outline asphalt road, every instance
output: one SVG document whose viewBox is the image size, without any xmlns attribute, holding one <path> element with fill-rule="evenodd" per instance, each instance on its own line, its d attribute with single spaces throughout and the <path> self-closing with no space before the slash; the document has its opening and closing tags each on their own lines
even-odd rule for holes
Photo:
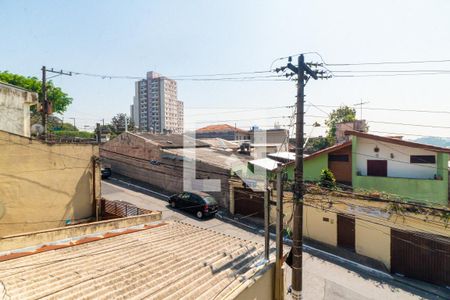
<svg viewBox="0 0 450 300">
<path fill-rule="evenodd" d="M 427 292 L 427 288 L 417 288 L 406 280 L 400 282 L 389 276 L 378 276 L 367 270 L 363 270 L 341 261 L 337 261 L 324 255 L 316 255 L 314 251 L 309 251 L 309 253 L 305 252 L 303 257 L 304 263 L 303 283 L 304 287 L 303 299 L 360 299 L 444 299 L 444 297 L 439 297 L 432 293 Z M 228 218 L 224 218 L 219 215 L 214 218 L 199 220 L 192 215 L 170 208 L 165 195 L 153 192 L 139 185 L 119 179 L 112 178 L 102 182 L 102 196 L 109 200 L 119 200 L 128 202 L 142 208 L 161 211 L 163 220 L 179 220 L 197 226 L 210 229 L 225 234 L 255 241 L 264 242 L 262 235 L 258 233 L 259 229 Z M 285 287 L 289 287 L 290 279 L 290 268 L 286 267 Z M 270 247 L 274 247 L 273 241 Z M 285 298 L 289 300 L 289 295 Z"/>
</svg>

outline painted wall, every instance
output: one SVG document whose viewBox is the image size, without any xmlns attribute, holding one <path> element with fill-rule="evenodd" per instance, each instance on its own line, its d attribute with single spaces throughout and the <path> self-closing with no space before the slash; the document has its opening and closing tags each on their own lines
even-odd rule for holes
<svg viewBox="0 0 450 300">
<path fill-rule="evenodd" d="M 267 267 L 264 273 L 257 275 L 253 278 L 248 279 L 243 285 L 245 287 L 242 287 L 234 293 L 230 295 L 229 299 L 244 300 L 269 300 L 273 299 L 274 291 L 275 271 L 274 264 Z"/>
<path fill-rule="evenodd" d="M 30 105 L 36 104 L 37 100 L 37 94 L 6 84 L 0 83 L 0 130 L 29 137 L 30 135 Z"/>
<path fill-rule="evenodd" d="M 47 144 L 24 137 L 0 131 L 0 236 L 8 235 L 65 226 L 95 216 L 93 202 L 93 167 L 92 156 L 98 157 L 98 146 L 89 144 Z M 95 169 L 96 197 L 100 198 L 100 168 L 98 165 Z"/>
<path fill-rule="evenodd" d="M 310 159 L 304 161 L 304 177 L 305 181 L 318 181 L 320 178 L 320 174 L 322 170 L 328 168 L 328 154 L 322 154 L 317 157 Z"/>
<path fill-rule="evenodd" d="M 395 178 L 383 177 L 361 176 L 353 176 L 353 186 L 356 191 L 376 191 L 388 193 L 399 197 L 404 200 L 437 205 L 447 206 L 448 202 L 448 180 L 416 179 Z"/>
<path fill-rule="evenodd" d="M 303 227 L 303 232 L 305 236 L 311 239 L 334 246 L 337 246 L 337 217 L 336 213 L 331 212 L 327 212 L 317 208 L 308 206 L 304 206 Z"/>
<path fill-rule="evenodd" d="M 356 219 L 355 222 L 355 249 L 357 253 L 380 261 L 385 265 L 388 270 L 390 269 L 390 261 L 391 257 L 390 252 L 391 248 L 390 228 L 385 226 L 379 225 L 372 222 Z"/>
<path fill-rule="evenodd" d="M 389 145 L 390 148 L 384 147 L 385 143 L 381 144 L 374 141 L 367 142 L 367 139 L 352 137 L 353 141 L 352 151 L 353 153 L 353 167 L 352 165 L 353 178 L 352 183 L 355 190 L 365 190 L 383 192 L 398 196 L 404 199 L 419 202 L 447 206 L 448 204 L 448 168 L 447 164 L 449 156 L 445 153 L 436 153 L 423 150 L 406 147 L 402 147 L 394 148 L 395 145 Z M 362 156 L 361 153 L 368 153 L 372 155 L 374 146 L 380 147 L 379 159 L 389 157 L 388 164 L 388 176 L 399 175 L 405 175 L 401 177 L 385 177 L 365 176 L 366 172 L 367 159 L 377 159 L 374 157 Z M 422 155 L 437 155 L 436 164 L 410 164 L 408 153 Z M 391 161 L 390 153 L 394 154 L 393 160 L 398 160 L 403 161 L 403 163 Z M 443 178 L 438 180 L 433 179 L 435 174 L 439 175 Z M 402 151 L 402 155 L 397 155 L 398 151 Z"/>
<path fill-rule="evenodd" d="M 367 160 L 387 160 L 388 162 L 387 171 L 388 177 L 410 178 L 433 179 L 437 172 L 437 164 L 410 164 L 410 155 L 432 155 L 436 157 L 437 153 L 421 149 L 402 146 L 358 137 L 357 140 L 357 150 L 355 154 L 357 170 L 363 176 L 367 175 Z M 375 147 L 379 147 L 379 152 L 377 153 L 373 151 Z"/>
</svg>

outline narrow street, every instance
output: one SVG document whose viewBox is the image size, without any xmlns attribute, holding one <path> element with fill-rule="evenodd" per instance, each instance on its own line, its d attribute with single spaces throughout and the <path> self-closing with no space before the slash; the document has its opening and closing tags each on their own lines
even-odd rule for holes
<svg viewBox="0 0 450 300">
<path fill-rule="evenodd" d="M 403 279 L 401 282 L 388 274 L 383 275 L 371 273 L 370 270 L 358 269 L 347 263 L 334 261 L 332 257 L 328 258 L 321 255 L 315 255 L 313 251 L 304 252 L 304 299 L 425 299 L 446 299 L 429 292 L 424 288 L 414 288 L 413 283 Z M 133 183 L 115 178 L 102 181 L 102 194 L 105 199 L 125 201 L 146 209 L 162 211 L 162 220 L 176 220 L 204 228 L 208 228 L 217 232 L 263 243 L 263 236 L 258 233 L 258 228 L 225 218 L 220 215 L 206 220 L 198 220 L 192 215 L 170 208 L 164 195 L 157 193 Z M 290 270 L 287 266 L 288 271 L 285 280 L 285 289 L 290 285 Z M 270 247 L 274 247 L 273 241 Z"/>
</svg>

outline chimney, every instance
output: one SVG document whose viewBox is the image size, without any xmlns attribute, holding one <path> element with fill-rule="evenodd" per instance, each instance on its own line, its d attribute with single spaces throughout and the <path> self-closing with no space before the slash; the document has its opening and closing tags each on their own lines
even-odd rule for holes
<svg viewBox="0 0 450 300">
<path fill-rule="evenodd" d="M 336 137 L 336 141 L 338 144 L 347 141 L 349 137 L 345 135 L 345 131 L 353 131 L 366 132 L 368 131 L 368 127 L 365 120 L 354 120 L 356 121 L 349 122 L 345 122 L 336 124 L 336 131 L 335 133 Z"/>
</svg>

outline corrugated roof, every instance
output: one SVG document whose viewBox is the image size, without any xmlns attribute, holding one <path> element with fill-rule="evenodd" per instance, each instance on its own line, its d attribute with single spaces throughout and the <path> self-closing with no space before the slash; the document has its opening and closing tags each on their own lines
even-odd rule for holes
<svg viewBox="0 0 450 300">
<path fill-rule="evenodd" d="M 165 153 L 169 153 L 181 157 L 185 157 L 193 159 L 195 156 L 196 161 L 199 161 L 220 167 L 224 169 L 230 169 L 230 170 L 240 164 L 245 164 L 253 158 L 251 156 L 239 154 L 235 152 L 227 151 L 222 151 L 217 149 L 207 148 L 192 148 L 190 149 L 171 149 L 165 150 Z"/>
<path fill-rule="evenodd" d="M 155 143 L 159 145 L 163 148 L 169 149 L 170 148 L 180 148 L 187 147 L 185 148 L 194 147 L 209 147 L 209 145 L 199 140 L 193 138 L 189 136 L 186 136 L 179 134 L 155 134 L 147 132 L 134 133 L 139 136 Z M 185 137 L 187 138 L 184 140 Z"/>
<path fill-rule="evenodd" d="M 0 263 L 0 279 L 5 293 L 12 299 L 131 299 L 227 299 L 231 293 L 246 283 L 258 272 L 268 267 L 263 262 L 263 245 L 255 242 L 247 241 L 179 222 L 173 222 L 165 225 L 102 239 L 60 249 L 52 250 L 6 261 Z"/>
<path fill-rule="evenodd" d="M 265 158 L 249 161 L 249 163 L 255 166 L 257 166 L 269 171 L 273 171 L 273 170 L 277 169 L 278 165 L 279 162 L 266 157 Z"/>
<path fill-rule="evenodd" d="M 202 138 L 199 140 L 210 145 L 211 147 L 221 149 L 225 149 L 223 150 L 230 149 L 238 149 L 239 147 L 239 145 L 230 141 L 224 139 L 218 138 Z"/>
<path fill-rule="evenodd" d="M 215 124 L 213 125 L 209 125 L 202 128 L 197 129 L 196 132 L 200 133 L 203 132 L 228 132 L 230 131 L 235 132 L 248 133 L 248 132 L 239 128 L 237 128 L 228 124 Z"/>
<path fill-rule="evenodd" d="M 294 161 L 295 159 L 296 154 L 294 152 L 290 152 L 284 151 L 285 152 L 280 152 L 270 153 L 266 155 L 269 157 L 274 158 L 278 158 L 286 160 Z M 309 155 L 304 155 L 304 157 L 307 157 Z"/>
</svg>

